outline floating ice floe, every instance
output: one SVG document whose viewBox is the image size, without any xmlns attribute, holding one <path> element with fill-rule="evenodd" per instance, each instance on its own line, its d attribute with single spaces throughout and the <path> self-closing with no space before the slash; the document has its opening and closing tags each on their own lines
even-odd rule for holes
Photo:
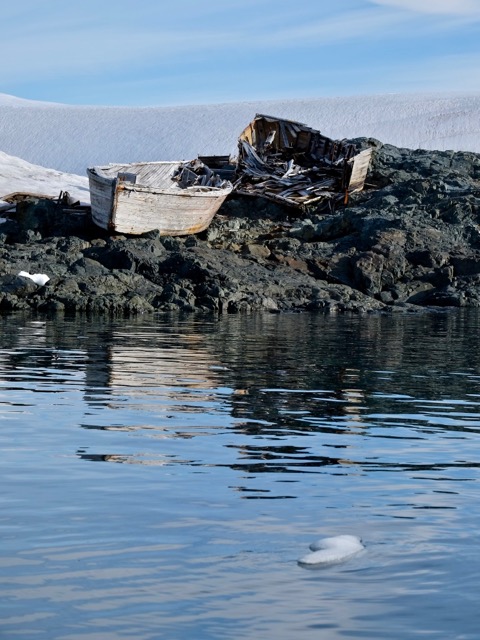
<svg viewBox="0 0 480 640">
<path fill-rule="evenodd" d="M 340 535 L 332 537 L 323 538 L 311 544 L 310 548 L 312 552 L 304 556 L 297 561 L 299 565 L 308 567 L 329 565 L 344 562 L 360 552 L 365 548 L 360 539 L 356 536 L 350 535 Z"/>
<path fill-rule="evenodd" d="M 19 276 L 28 278 L 30 279 L 38 285 L 41 286 L 45 285 L 50 279 L 46 274 L 41 274 L 37 273 L 35 274 L 31 274 L 25 271 L 20 271 L 18 274 Z"/>
</svg>

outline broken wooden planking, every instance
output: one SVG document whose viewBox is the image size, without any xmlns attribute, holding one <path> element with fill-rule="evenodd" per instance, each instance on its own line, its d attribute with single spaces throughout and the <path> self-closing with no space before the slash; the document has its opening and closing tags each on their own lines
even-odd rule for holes
<svg viewBox="0 0 480 640">
<path fill-rule="evenodd" d="M 305 208 L 314 203 L 320 205 L 322 199 L 329 202 L 336 201 L 347 201 L 347 194 L 363 188 L 372 150 L 367 150 L 358 154 L 354 144 L 343 141 L 336 141 L 323 136 L 320 132 L 297 122 L 257 114 L 255 118 L 244 130 L 239 138 L 239 155 L 237 161 L 237 174 L 236 191 L 250 195 L 257 195 L 276 200 L 288 200 L 290 205 Z"/>
</svg>

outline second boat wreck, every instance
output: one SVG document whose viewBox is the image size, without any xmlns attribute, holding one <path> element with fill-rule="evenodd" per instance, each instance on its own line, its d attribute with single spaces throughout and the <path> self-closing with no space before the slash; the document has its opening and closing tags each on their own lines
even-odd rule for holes
<svg viewBox="0 0 480 640">
<path fill-rule="evenodd" d="M 363 189 L 372 154 L 372 148 L 359 152 L 354 144 L 344 141 L 336 141 L 324 136 L 318 131 L 298 122 L 257 114 L 252 122 L 244 129 L 239 138 L 239 151 L 237 161 L 235 191 L 242 194 L 264 197 L 289 206 L 306 210 L 321 208 L 326 205 L 332 208 L 339 203 L 347 203 L 349 194 Z"/>
</svg>

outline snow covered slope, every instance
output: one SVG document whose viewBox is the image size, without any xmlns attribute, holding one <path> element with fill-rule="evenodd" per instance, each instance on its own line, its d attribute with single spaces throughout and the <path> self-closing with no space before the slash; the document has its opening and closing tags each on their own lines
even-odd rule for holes
<svg viewBox="0 0 480 640">
<path fill-rule="evenodd" d="M 86 177 L 62 172 L 29 163 L 19 158 L 8 155 L 0 150 L 0 198 L 15 192 L 29 192 L 42 195 L 53 196 L 58 196 L 61 191 L 66 191 L 75 199 L 83 203 L 90 203 L 88 181 Z"/>
<path fill-rule="evenodd" d="M 254 102 L 196 106 L 136 108 L 124 107 L 74 106 L 27 101 L 0 93 L 0 150 L 36 164 L 82 175 L 88 166 L 117 162 L 190 159 L 198 155 L 234 153 L 238 135 L 257 112 L 298 120 L 333 138 L 373 136 L 386 143 L 413 148 L 466 150 L 480 152 L 480 93 L 415 95 L 401 94 L 282 101 Z"/>
<path fill-rule="evenodd" d="M 198 155 L 235 153 L 238 135 L 257 113 L 262 113 L 297 120 L 321 131 L 330 138 L 375 137 L 383 142 L 411 148 L 464 150 L 480 152 L 480 93 L 411 95 L 400 94 L 280 101 L 251 102 L 196 106 L 136 108 L 126 107 L 75 106 L 27 100 L 0 93 L 0 195 L 25 190 L 54 195 L 65 189 L 84 203 L 89 200 L 86 170 L 88 166 L 119 162 L 192 159 Z"/>
</svg>

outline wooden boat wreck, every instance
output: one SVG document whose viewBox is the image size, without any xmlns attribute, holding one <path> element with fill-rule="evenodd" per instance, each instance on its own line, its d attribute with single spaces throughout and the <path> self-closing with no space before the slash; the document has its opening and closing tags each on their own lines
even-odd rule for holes
<svg viewBox="0 0 480 640">
<path fill-rule="evenodd" d="M 89 179 L 92 217 L 94 223 L 100 227 L 114 232 L 137 235 L 156 229 L 163 235 L 177 236 L 198 233 L 207 228 L 220 207 L 233 188 L 232 184 L 215 173 L 199 160 L 188 162 L 143 162 L 128 164 L 110 164 L 106 166 L 87 168 L 87 174 Z"/>
<path fill-rule="evenodd" d="M 236 193 L 264 197 L 286 205 L 304 210 L 316 210 L 328 206 L 331 210 L 338 203 L 347 203 L 349 194 L 363 189 L 371 158 L 372 148 L 359 152 L 354 144 L 343 141 L 336 141 L 324 136 L 318 131 L 298 122 L 257 114 L 252 122 L 244 129 L 239 138 L 235 189 Z"/>
<path fill-rule="evenodd" d="M 2 196 L 0 194 L 0 211 L 14 210 L 19 203 L 37 203 L 44 200 L 48 200 L 56 202 L 59 206 L 66 207 L 80 207 L 80 202 L 77 200 L 71 197 L 69 193 L 62 190 L 58 196 L 49 195 L 29 192 L 15 192 Z"/>
</svg>

